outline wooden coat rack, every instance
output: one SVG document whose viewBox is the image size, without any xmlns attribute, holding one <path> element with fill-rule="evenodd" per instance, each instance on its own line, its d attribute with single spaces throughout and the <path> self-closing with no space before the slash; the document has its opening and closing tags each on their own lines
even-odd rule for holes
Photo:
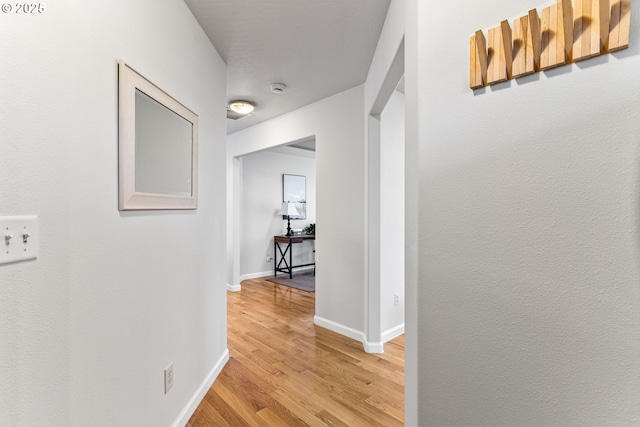
<svg viewBox="0 0 640 427">
<path fill-rule="evenodd" d="M 476 89 L 590 58 L 628 48 L 630 27 L 631 0 L 562 0 L 542 10 L 541 18 L 536 9 L 529 10 L 528 14 L 515 20 L 512 27 L 506 19 L 500 25 L 488 30 L 488 37 L 479 29 L 470 39 L 470 88 Z"/>
</svg>

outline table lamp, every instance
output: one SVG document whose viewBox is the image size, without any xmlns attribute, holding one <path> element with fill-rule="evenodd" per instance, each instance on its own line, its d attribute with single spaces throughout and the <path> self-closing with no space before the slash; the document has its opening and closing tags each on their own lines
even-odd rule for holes
<svg viewBox="0 0 640 427">
<path fill-rule="evenodd" d="M 278 212 L 278 215 L 282 215 L 287 217 L 287 232 L 286 236 L 292 236 L 293 234 L 290 225 L 290 216 L 300 216 L 295 206 L 295 203 L 290 203 L 292 202 L 284 201 L 281 208 Z"/>
</svg>

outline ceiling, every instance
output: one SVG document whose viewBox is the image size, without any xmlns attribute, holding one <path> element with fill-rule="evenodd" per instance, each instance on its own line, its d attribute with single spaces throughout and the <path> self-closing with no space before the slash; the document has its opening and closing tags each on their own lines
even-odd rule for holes
<svg viewBox="0 0 640 427">
<path fill-rule="evenodd" d="M 275 117 L 364 83 L 371 63 L 389 5 L 390 0 L 184 0 L 227 65 L 227 102 L 237 99 L 251 101 L 257 105 L 251 116 L 237 120 L 227 119 L 227 133 L 232 133 Z M 283 94 L 270 92 L 271 83 L 284 83 L 287 87 Z"/>
<path fill-rule="evenodd" d="M 274 147 L 270 148 L 266 151 L 274 152 L 278 153 L 310 158 L 315 158 L 316 145 L 315 136 L 310 137 L 302 140 L 295 141 L 288 144 Z"/>
</svg>

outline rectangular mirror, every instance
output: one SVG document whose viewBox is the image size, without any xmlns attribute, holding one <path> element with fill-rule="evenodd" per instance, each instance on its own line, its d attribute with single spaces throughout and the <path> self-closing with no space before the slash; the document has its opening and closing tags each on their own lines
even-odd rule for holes
<svg viewBox="0 0 640 427">
<path fill-rule="evenodd" d="M 197 163 L 198 141 L 198 116 L 127 65 L 124 61 L 119 61 L 119 210 L 181 209 L 197 209 Z"/>
</svg>

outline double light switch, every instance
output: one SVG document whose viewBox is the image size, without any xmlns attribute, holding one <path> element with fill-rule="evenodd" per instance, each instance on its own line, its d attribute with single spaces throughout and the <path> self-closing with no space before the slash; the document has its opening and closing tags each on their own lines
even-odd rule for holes
<svg viewBox="0 0 640 427">
<path fill-rule="evenodd" d="M 38 243 L 37 220 L 37 216 L 14 216 L 10 217 L 0 217 L 0 264 L 4 264 L 9 263 L 37 258 L 38 250 Z"/>
</svg>

